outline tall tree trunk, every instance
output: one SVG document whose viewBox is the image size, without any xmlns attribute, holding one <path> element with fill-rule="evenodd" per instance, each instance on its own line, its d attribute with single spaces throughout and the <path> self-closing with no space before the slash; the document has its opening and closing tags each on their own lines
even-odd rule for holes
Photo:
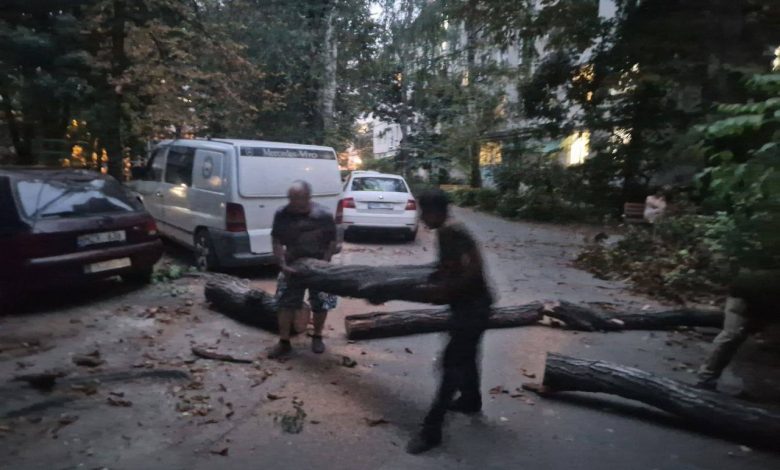
<svg viewBox="0 0 780 470">
<path fill-rule="evenodd" d="M 336 6 L 331 4 L 330 8 L 326 15 L 325 31 L 323 49 L 323 66 L 324 71 L 323 82 L 321 89 L 321 113 L 325 143 L 331 146 L 336 133 L 335 124 L 335 102 L 337 91 L 337 71 L 338 49 L 338 40 L 336 36 L 335 26 Z"/>
<path fill-rule="evenodd" d="M 475 61 L 477 42 L 477 25 L 478 11 L 477 13 L 478 0 L 468 0 L 466 8 L 466 20 L 464 24 L 466 35 L 466 42 L 465 46 L 467 67 L 466 71 L 468 80 L 466 85 L 468 98 L 468 119 L 475 123 L 478 118 L 476 110 L 475 94 L 476 70 Z M 469 148 L 470 176 L 470 183 L 471 187 L 478 188 L 482 187 L 482 180 L 480 168 L 480 151 L 479 136 L 475 134 Z"/>
<path fill-rule="evenodd" d="M 122 133 L 122 90 L 120 85 L 109 83 L 108 97 L 109 101 L 107 113 L 106 131 L 104 135 L 104 145 L 109 157 L 108 169 L 110 174 L 118 179 L 122 177 L 122 158 L 123 154 Z M 113 0 L 113 17 L 111 21 L 111 39 L 112 43 L 111 56 L 111 79 L 116 80 L 122 76 L 127 66 L 128 60 L 125 50 L 126 28 L 126 2 L 122 0 Z"/>
</svg>

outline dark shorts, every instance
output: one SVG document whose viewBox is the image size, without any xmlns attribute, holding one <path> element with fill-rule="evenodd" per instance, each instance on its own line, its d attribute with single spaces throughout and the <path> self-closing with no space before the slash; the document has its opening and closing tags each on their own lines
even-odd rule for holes
<svg viewBox="0 0 780 470">
<path fill-rule="evenodd" d="M 283 309 L 298 309 L 302 307 L 306 288 L 305 286 L 290 280 L 282 273 L 280 273 L 277 280 L 277 288 L 275 296 L 278 308 Z M 337 306 L 337 296 L 323 292 L 309 290 L 309 296 L 308 300 L 313 313 L 325 313 Z"/>
</svg>

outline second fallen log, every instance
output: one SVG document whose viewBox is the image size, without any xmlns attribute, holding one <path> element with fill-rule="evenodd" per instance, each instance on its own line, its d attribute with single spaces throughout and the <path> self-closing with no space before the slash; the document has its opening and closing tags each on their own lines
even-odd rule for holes
<svg viewBox="0 0 780 470">
<path fill-rule="evenodd" d="M 350 315 L 345 318 L 345 327 L 347 334 L 347 338 L 352 340 L 371 339 L 444 331 L 448 330 L 450 312 L 448 308 L 440 309 L 425 309 L 388 312 L 375 312 L 363 314 Z M 493 308 L 488 327 L 493 328 L 505 328 L 516 327 L 534 324 L 542 318 L 540 302 L 517 306 Z"/>
<path fill-rule="evenodd" d="M 556 392 L 575 391 L 612 394 L 642 402 L 678 416 L 705 431 L 724 435 L 740 443 L 754 443 L 762 445 L 775 445 L 777 437 L 780 433 L 780 413 L 743 402 L 714 392 L 702 390 L 675 380 L 658 376 L 642 370 L 602 361 L 584 360 L 557 354 L 549 353 L 546 360 L 543 384 L 545 395 Z"/>
</svg>

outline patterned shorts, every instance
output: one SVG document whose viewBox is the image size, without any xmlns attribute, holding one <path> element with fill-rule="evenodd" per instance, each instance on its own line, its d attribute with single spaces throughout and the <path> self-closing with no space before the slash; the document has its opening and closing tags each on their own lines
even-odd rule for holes
<svg viewBox="0 0 780 470">
<path fill-rule="evenodd" d="M 289 309 L 298 309 L 302 307 L 306 287 L 288 279 L 284 273 L 280 272 L 277 281 L 277 288 L 275 296 L 277 302 L 278 308 Z M 337 296 L 323 292 L 315 291 L 309 289 L 309 295 L 308 300 L 313 313 L 324 313 L 336 307 L 338 302 Z"/>
</svg>

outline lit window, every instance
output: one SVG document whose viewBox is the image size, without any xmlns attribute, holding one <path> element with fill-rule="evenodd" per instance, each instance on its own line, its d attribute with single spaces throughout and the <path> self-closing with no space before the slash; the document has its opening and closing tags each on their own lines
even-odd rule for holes
<svg viewBox="0 0 780 470">
<path fill-rule="evenodd" d="M 578 133 L 571 136 L 571 143 L 569 151 L 568 165 L 578 165 L 584 163 L 585 159 L 589 153 L 589 144 L 590 132 L 587 131 Z"/>
<path fill-rule="evenodd" d="M 492 142 L 487 142 L 482 144 L 480 148 L 480 166 L 485 166 L 496 165 L 500 164 L 502 160 L 501 147 L 500 143 Z"/>
<path fill-rule="evenodd" d="M 780 71 L 780 46 L 779 46 L 775 49 L 774 54 L 775 52 L 775 57 L 772 63 L 773 69 L 773 71 Z"/>
</svg>

